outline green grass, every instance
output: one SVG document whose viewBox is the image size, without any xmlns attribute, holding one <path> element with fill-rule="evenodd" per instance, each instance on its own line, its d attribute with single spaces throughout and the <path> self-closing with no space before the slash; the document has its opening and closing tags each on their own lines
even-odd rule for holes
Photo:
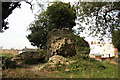
<svg viewBox="0 0 120 80">
<path fill-rule="evenodd" d="M 63 66 L 56 65 L 56 67 L 50 70 L 51 69 L 47 68 L 48 66 L 46 68 L 47 69 L 51 71 L 53 71 L 53 73 L 61 77 L 62 78 L 118 78 L 118 65 L 112 64 L 108 62 L 102 62 L 92 59 L 83 58 L 80 58 L 76 59 L 76 62 L 71 64 L 67 66 L 68 65 L 61 65 Z M 67 69 L 69 69 L 69 71 L 64 71 Z M 71 59 L 72 61 L 72 58 Z"/>
<path fill-rule="evenodd" d="M 104 64 L 106 63 L 102 64 L 106 67 L 105 68 L 104 70 L 101 66 L 101 68 L 97 67 L 93 67 L 88 65 L 89 66 L 86 65 L 82 66 L 82 65 L 78 67 L 75 67 L 75 65 L 78 65 L 76 64 L 71 64 L 74 65 L 74 68 L 73 66 L 71 67 L 72 66 L 69 67 L 70 71 L 68 71 L 68 72 L 61 69 L 62 70 L 57 73 L 57 74 L 63 78 L 72 78 L 70 77 L 75 78 L 118 78 L 118 66 L 110 64 Z M 63 74 L 58 74 L 61 73 Z"/>
<path fill-rule="evenodd" d="M 74 57 L 69 57 L 70 60 L 76 60 L 76 62 L 69 65 L 56 64 L 56 67 L 54 68 L 47 68 L 50 66 L 46 65 L 42 70 L 43 71 L 37 71 L 41 73 L 36 73 L 38 72 L 33 73 L 33 72 L 28 70 L 24 68 L 20 68 L 10 69 L 11 68 L 4 70 L 3 71 L 3 77 L 8 78 L 6 77 L 10 78 L 8 77 L 15 78 L 42 78 L 40 77 L 45 78 L 55 77 L 59 76 L 61 78 L 118 78 L 118 65 L 112 64 L 106 61 L 102 62 L 92 59 L 90 59 L 89 60 L 88 55 L 78 55 Z M 13 57 L 13 55 L 8 55 L 5 54 L 1 56 L 8 57 Z M 50 74 L 49 75 L 51 76 L 44 76 L 46 75 Z M 64 71 L 67 69 L 68 69 L 68 71 Z M 44 71 L 47 71 L 45 74 Z M 62 66 L 59 66 L 60 65 Z"/>
<path fill-rule="evenodd" d="M 0 57 L 8 57 L 6 58 L 14 57 L 16 55 L 10 54 L 6 54 L 2 53 L 1 55 L 0 53 Z"/>
<path fill-rule="evenodd" d="M 2 69 L 9 68 L 15 68 L 16 66 L 15 67 L 16 61 L 11 61 L 10 59 L 15 56 L 11 54 L 0 54 L 0 57 L 2 57 Z"/>
</svg>

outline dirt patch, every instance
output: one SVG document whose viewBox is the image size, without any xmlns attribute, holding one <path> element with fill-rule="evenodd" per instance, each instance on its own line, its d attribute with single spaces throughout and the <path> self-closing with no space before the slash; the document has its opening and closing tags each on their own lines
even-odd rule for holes
<svg viewBox="0 0 120 80">
<path fill-rule="evenodd" d="M 11 69 L 11 68 L 3 70 L 2 77 L 5 78 L 57 78 L 60 76 L 57 76 L 54 74 L 48 71 L 43 70 L 45 71 L 41 70 L 43 66 L 44 67 L 46 64 L 41 63 L 39 64 L 30 65 L 26 64 L 28 65 L 24 64 L 21 65 L 22 67 L 14 69 Z"/>
</svg>

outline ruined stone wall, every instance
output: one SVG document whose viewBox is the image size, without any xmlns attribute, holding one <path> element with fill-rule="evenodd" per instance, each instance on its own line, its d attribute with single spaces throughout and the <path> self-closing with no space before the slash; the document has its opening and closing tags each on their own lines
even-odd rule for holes
<svg viewBox="0 0 120 80">
<path fill-rule="evenodd" d="M 65 57 L 68 56 L 72 56 L 76 54 L 75 46 L 74 41 L 73 39 L 72 41 L 72 38 L 70 36 L 71 33 L 70 32 L 68 29 L 56 29 L 52 30 L 48 35 L 47 40 L 47 47 L 49 54 L 49 56 L 57 55 L 61 55 Z"/>
</svg>

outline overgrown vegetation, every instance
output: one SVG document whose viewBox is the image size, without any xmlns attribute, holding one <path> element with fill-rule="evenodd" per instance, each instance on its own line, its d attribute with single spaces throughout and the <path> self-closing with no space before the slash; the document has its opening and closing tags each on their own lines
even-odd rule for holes
<svg viewBox="0 0 120 80">
<path fill-rule="evenodd" d="M 42 63 L 47 62 L 48 59 L 46 50 L 41 49 L 37 49 L 37 51 L 35 52 L 24 52 L 17 56 L 18 57 L 20 57 L 21 62 L 24 64 L 37 64 L 41 62 L 44 62 Z"/>
<path fill-rule="evenodd" d="M 76 60 L 76 62 L 69 65 L 57 64 L 56 64 L 55 68 L 49 68 L 48 64 L 44 69 L 45 70 L 47 69 L 49 71 L 54 72 L 54 74 L 58 75 L 62 78 L 118 78 L 118 66 L 113 64 L 111 64 L 108 62 L 101 62 L 91 58 L 90 57 L 89 59 L 87 54 L 82 54 L 82 57 L 80 54 L 78 57 L 78 55 L 74 57 L 68 59 L 75 60 Z"/>
<path fill-rule="evenodd" d="M 112 42 L 114 46 L 118 49 L 119 52 L 120 50 L 120 39 L 119 34 L 120 36 L 120 30 L 115 30 L 113 33 L 112 38 Z"/>
<path fill-rule="evenodd" d="M 0 56 L 2 59 L 2 68 L 4 69 L 11 68 L 15 68 L 16 66 L 16 61 L 11 61 L 11 57 L 12 58 L 15 56 L 11 54 L 0 54 Z"/>
<path fill-rule="evenodd" d="M 76 51 L 81 53 L 78 54 L 89 54 L 90 50 L 90 47 L 88 42 L 84 40 L 84 38 L 77 35 L 72 34 L 72 37 L 75 41 L 75 43 Z"/>
<path fill-rule="evenodd" d="M 42 73 L 43 73 L 47 71 L 49 71 L 43 75 L 50 74 L 55 75 L 53 76 L 49 76 L 52 77 L 57 77 L 59 76 L 61 78 L 118 78 L 118 66 L 114 64 L 112 64 L 107 61 L 101 62 L 94 59 L 89 58 L 88 55 L 89 54 L 81 54 L 81 52 L 78 52 L 76 56 L 72 57 L 66 57 L 71 60 L 73 60 L 77 61 L 68 65 L 60 64 L 55 64 L 57 65 L 53 68 L 49 68 L 49 65 L 47 65 L 41 70 L 43 71 L 38 71 Z M 35 73 L 32 71 L 27 70 L 24 68 L 19 67 L 15 68 L 13 68 L 9 67 L 7 70 L 7 67 L 4 71 L 3 69 L 3 76 L 5 77 L 20 78 L 39 78 L 42 76 L 39 74 Z M 45 51 L 42 50 L 37 50 L 41 53 Z M 11 73 L 12 72 L 16 75 L 10 75 Z M 18 71 L 20 72 L 18 75 Z M 51 73 L 48 73 L 49 72 Z"/>
</svg>

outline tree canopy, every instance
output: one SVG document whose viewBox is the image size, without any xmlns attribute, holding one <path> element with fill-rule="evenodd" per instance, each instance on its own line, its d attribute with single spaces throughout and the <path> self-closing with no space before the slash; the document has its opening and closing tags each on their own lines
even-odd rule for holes
<svg viewBox="0 0 120 80">
<path fill-rule="evenodd" d="M 2 29 L 5 30 L 9 28 L 7 25 L 9 23 L 6 21 L 5 20 L 12 12 L 15 8 L 20 7 L 21 4 L 18 2 L 2 2 Z"/>
<path fill-rule="evenodd" d="M 78 22 L 81 22 L 79 23 L 78 23 L 80 31 L 86 30 L 85 29 L 86 26 L 82 26 L 81 23 L 87 23 L 85 24 L 89 26 L 89 28 L 88 29 L 90 33 L 91 34 L 93 35 L 94 33 L 94 36 L 98 36 L 96 35 L 101 34 L 100 38 L 101 38 L 105 35 L 109 35 L 110 36 L 113 32 L 114 30 L 119 28 L 120 26 L 119 21 L 120 23 L 120 5 L 119 7 L 120 2 L 82 2 L 80 1 L 75 4 L 77 12 Z"/>
<path fill-rule="evenodd" d="M 5 18 L 6 20 L 11 13 L 12 15 L 13 10 L 17 8 L 20 8 L 21 7 L 21 3 L 19 2 L 2 2 L 2 31 L 8 29 L 9 28 L 8 25 L 8 21 L 5 21 Z M 27 0 L 25 2 L 31 5 L 31 9 L 32 9 L 32 5 L 30 1 L 29 3 Z"/>
<path fill-rule="evenodd" d="M 49 22 L 48 17 L 44 11 L 43 13 L 42 13 L 39 15 L 37 15 L 36 20 L 32 23 L 30 25 L 28 29 L 30 32 L 31 30 L 31 35 L 30 33 L 27 37 L 28 39 L 31 43 L 31 45 L 36 46 L 41 48 L 45 48 L 46 47 L 47 39 L 47 35 L 50 30 L 50 29 L 49 25 L 50 26 Z"/>
<path fill-rule="evenodd" d="M 118 47 L 119 52 L 120 50 L 120 30 L 116 30 L 113 32 L 112 41 L 112 42 L 117 49 Z"/>
<path fill-rule="evenodd" d="M 56 2 L 54 2 L 50 7 L 49 5 L 46 11 L 47 15 L 48 15 L 50 20 L 50 24 L 55 28 L 60 28 L 58 29 L 65 27 L 70 29 L 74 28 L 72 27 L 76 25 L 75 21 L 76 17 L 76 12 L 74 7 L 71 7 L 70 3 Z"/>
<path fill-rule="evenodd" d="M 38 15 L 36 15 L 36 20 L 33 21 L 33 23 L 31 23 L 28 29 L 30 32 L 31 30 L 31 35 L 30 33 L 27 37 L 29 41 L 30 41 L 32 45 L 42 48 L 46 48 L 47 36 L 50 31 L 54 29 L 69 28 L 71 31 L 74 25 L 75 27 L 75 22 L 76 14 L 75 9 L 72 7 L 71 7 L 70 3 L 56 2 L 52 2 L 54 3 L 50 6 L 48 6 L 46 11 L 44 11 Z"/>
<path fill-rule="evenodd" d="M 77 21 L 80 23 L 76 23 L 79 25 L 79 29 L 81 32 L 85 30 L 87 25 L 88 26 L 90 27 L 87 27 L 88 32 L 86 32 L 90 35 L 88 36 L 92 35 L 98 37 L 99 37 L 99 39 L 103 41 L 103 37 L 104 39 L 107 35 L 108 38 L 112 38 L 112 41 L 115 47 L 119 49 L 119 42 L 118 44 L 119 40 L 118 38 L 119 34 L 120 24 L 120 5 L 119 7 L 120 2 L 114 2 L 116 1 L 112 2 L 84 2 L 78 1 L 80 2 L 76 2 L 75 4 L 77 12 L 77 18 L 78 16 Z M 86 26 L 81 25 L 81 23 L 86 23 Z M 117 29 L 118 31 L 116 31 Z"/>
</svg>

